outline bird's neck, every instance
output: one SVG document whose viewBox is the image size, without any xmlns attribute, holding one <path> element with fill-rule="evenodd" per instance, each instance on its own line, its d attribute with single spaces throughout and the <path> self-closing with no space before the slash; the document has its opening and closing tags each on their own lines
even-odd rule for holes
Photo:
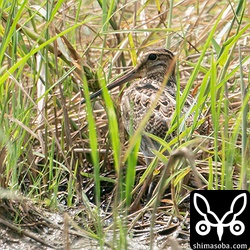
<svg viewBox="0 0 250 250">
<path fill-rule="evenodd" d="M 169 78 L 167 75 L 161 74 L 153 75 L 155 74 L 150 74 L 143 78 L 144 79 L 140 82 L 144 83 L 143 82 L 147 83 L 149 82 L 153 82 L 158 85 L 161 86 L 164 81 L 167 86 L 175 88 L 176 86 L 176 81 L 174 75 L 171 75 Z"/>
</svg>

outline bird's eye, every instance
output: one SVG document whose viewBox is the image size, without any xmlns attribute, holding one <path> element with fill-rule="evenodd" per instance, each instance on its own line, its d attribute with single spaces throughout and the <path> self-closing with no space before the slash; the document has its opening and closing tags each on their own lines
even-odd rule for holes
<svg viewBox="0 0 250 250">
<path fill-rule="evenodd" d="M 149 54 L 148 59 L 151 60 L 156 60 L 157 59 L 157 55 L 155 54 Z"/>
</svg>

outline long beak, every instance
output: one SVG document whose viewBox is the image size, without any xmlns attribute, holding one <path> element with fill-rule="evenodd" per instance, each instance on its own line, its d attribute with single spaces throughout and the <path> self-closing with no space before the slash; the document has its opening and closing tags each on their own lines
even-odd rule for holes
<svg viewBox="0 0 250 250">
<path fill-rule="evenodd" d="M 107 89 L 110 90 L 114 88 L 122 85 L 127 82 L 135 79 L 136 78 L 137 78 L 136 72 L 137 72 L 136 68 L 134 68 L 126 74 L 117 79 L 113 82 L 107 85 Z M 90 95 L 90 98 L 91 100 L 101 95 L 103 91 L 102 89 L 101 89 L 96 92 Z M 81 104 L 84 104 L 86 101 L 84 98 L 81 102 Z"/>
</svg>

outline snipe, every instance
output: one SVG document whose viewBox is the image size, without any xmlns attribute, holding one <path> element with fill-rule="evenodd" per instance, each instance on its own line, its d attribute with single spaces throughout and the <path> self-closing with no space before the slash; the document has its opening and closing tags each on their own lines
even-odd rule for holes
<svg viewBox="0 0 250 250">
<path fill-rule="evenodd" d="M 137 78 L 139 79 L 133 82 L 125 91 L 122 97 L 121 104 L 122 119 L 126 130 L 130 133 L 137 129 L 141 121 L 151 107 L 153 103 L 155 104 L 145 127 L 144 131 L 164 139 L 169 140 L 175 135 L 171 134 L 166 138 L 166 135 L 171 124 L 172 117 L 175 111 L 176 105 L 176 93 L 177 89 L 175 77 L 175 57 L 171 51 L 164 49 L 153 49 L 155 50 L 150 50 L 144 53 L 138 66 L 127 75 L 129 80 Z M 155 140 L 151 139 L 143 132 L 141 142 L 141 149 L 146 159 L 147 163 L 149 163 L 149 157 L 153 157 L 151 149 L 155 149 L 158 150 L 160 146 Z M 184 109 L 190 106 L 189 100 L 185 105 Z M 158 98 L 157 103 L 153 102 Z"/>
<path fill-rule="evenodd" d="M 147 113 L 150 111 L 151 113 L 143 131 L 140 148 L 146 159 L 147 164 L 149 164 L 151 158 L 154 156 L 151 150 L 152 148 L 158 150 L 160 146 L 159 143 L 147 136 L 144 132 L 150 133 L 163 139 L 169 140 L 176 135 L 176 132 L 171 132 L 166 139 L 166 135 L 171 125 L 172 119 L 175 112 L 176 104 L 176 93 L 177 89 L 175 75 L 175 57 L 173 53 L 166 49 L 152 49 L 143 54 L 140 61 L 137 66 L 125 75 L 108 85 L 107 88 L 110 89 L 130 81 L 134 80 L 129 87 L 125 90 L 121 99 L 121 113 L 124 126 L 128 133 L 131 134 L 136 130 Z M 188 113 L 188 110 L 194 101 L 193 96 L 188 96 L 181 111 L 182 115 Z M 189 126 L 192 124 L 193 120 L 192 114 L 186 117 L 185 123 Z M 91 99 L 98 96 L 102 93 L 102 89 L 92 95 Z M 142 194 L 137 196 L 136 206 Z M 144 185 L 147 186 L 150 180 Z M 153 103 L 154 105 L 152 110 Z"/>
<path fill-rule="evenodd" d="M 136 67 L 123 76 L 107 86 L 109 90 L 128 82 L 133 81 L 129 87 L 125 90 L 121 100 L 121 110 L 122 120 L 126 131 L 130 134 L 137 129 L 141 121 L 150 109 L 156 98 L 159 98 L 153 110 L 145 127 L 144 131 L 164 139 L 168 140 L 175 135 L 175 131 L 166 138 L 167 131 L 171 125 L 172 117 L 175 111 L 176 105 L 176 93 L 177 89 L 175 75 L 175 57 L 173 53 L 166 49 L 152 49 L 143 54 L 140 61 Z M 157 150 L 159 149 L 159 145 L 156 141 L 151 139 L 143 133 L 140 147 L 146 159 L 147 163 L 149 158 L 154 156 L 151 150 L 152 148 Z M 186 114 L 190 106 L 194 101 L 192 96 L 188 96 L 186 101 L 182 110 L 182 114 Z M 91 99 L 98 96 L 103 92 L 100 89 L 99 91 L 91 95 Z M 193 122 L 193 117 L 189 116 L 185 122 L 189 124 Z M 166 86 L 162 86 L 164 82 Z M 161 92 L 160 97 L 159 92 Z"/>
</svg>

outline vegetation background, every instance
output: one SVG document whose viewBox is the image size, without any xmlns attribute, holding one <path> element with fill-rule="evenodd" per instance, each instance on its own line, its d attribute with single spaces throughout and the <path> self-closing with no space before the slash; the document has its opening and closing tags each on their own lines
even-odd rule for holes
<svg viewBox="0 0 250 250">
<path fill-rule="evenodd" d="M 152 249 L 164 249 L 170 245 L 171 249 L 188 248 L 189 232 L 189 208 L 182 203 L 193 189 L 198 188 L 197 179 L 202 180 L 202 189 L 249 189 L 250 142 L 249 137 L 249 106 L 250 24 L 250 2 L 245 0 L 153 1 L 84 0 L 32 1 L 1 1 L 0 97 L 0 223 L 3 236 L 0 240 L 4 250 L 19 245 L 6 228 L 34 240 L 30 242 L 21 241 L 23 247 L 41 244 L 43 248 L 87 249 L 94 248 L 129 249 L 140 246 Z M 109 94 L 105 86 L 118 76 L 135 65 L 141 52 L 151 47 L 164 47 L 173 51 L 178 59 L 176 71 L 178 86 L 175 128 L 178 124 L 180 134 L 169 143 L 157 139 L 171 154 L 167 157 L 160 152 L 148 169 L 139 150 L 140 128 L 130 140 L 121 125 L 119 105 L 122 89 L 116 89 Z M 129 213 L 129 208 L 143 184 L 153 172 L 156 185 L 154 196 L 148 202 L 144 197 L 140 211 Z M 194 113 L 195 125 L 191 128 L 183 128 L 179 119 L 181 107 L 190 92 L 197 100 L 190 112 Z M 103 97 L 91 101 L 89 95 L 100 88 L 104 89 Z M 207 124 L 204 133 L 199 134 L 194 131 L 203 123 Z M 87 104 L 80 104 L 84 97 Z M 200 118 L 201 112 L 205 118 Z"/>
</svg>

